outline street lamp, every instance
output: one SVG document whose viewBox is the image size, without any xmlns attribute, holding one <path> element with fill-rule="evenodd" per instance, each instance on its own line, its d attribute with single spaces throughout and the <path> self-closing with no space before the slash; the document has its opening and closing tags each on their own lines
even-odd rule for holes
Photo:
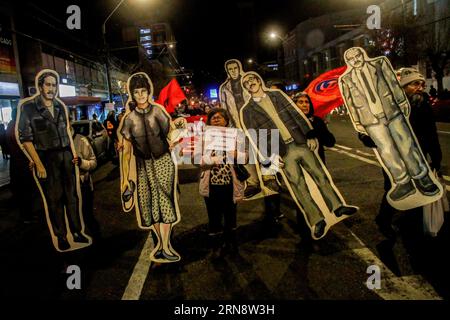
<svg viewBox="0 0 450 320">
<path fill-rule="evenodd" d="M 109 49 L 107 45 L 106 38 L 106 24 L 108 21 L 114 14 L 125 1 L 126 0 L 121 0 L 111 12 L 105 20 L 102 25 L 102 30 L 104 49 L 106 53 L 106 68 L 107 84 L 108 88 L 109 102 L 113 101 L 112 95 L 112 91 L 111 80 L 109 69 Z M 145 0 L 140 0 L 140 2 L 143 2 L 147 0 Z"/>
<path fill-rule="evenodd" d="M 251 58 L 246 61 L 250 64 L 254 63 L 253 62 L 253 58 L 252 60 Z"/>
<path fill-rule="evenodd" d="M 106 54 L 106 64 L 105 62 L 106 68 L 107 83 L 109 100 L 110 104 L 113 101 L 111 80 L 109 68 L 109 51 L 106 40 L 106 24 L 108 21 L 122 4 L 126 0 L 121 0 L 108 16 L 105 20 L 102 25 L 102 32 L 104 47 Z"/>
</svg>

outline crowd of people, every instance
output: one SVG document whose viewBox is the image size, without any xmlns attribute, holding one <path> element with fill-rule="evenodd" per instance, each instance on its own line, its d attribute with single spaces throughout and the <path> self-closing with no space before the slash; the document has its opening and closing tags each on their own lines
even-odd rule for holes
<svg viewBox="0 0 450 320">
<path fill-rule="evenodd" d="M 164 170 L 174 171 L 170 157 L 170 147 L 163 139 L 169 130 L 168 126 L 151 144 L 140 139 L 144 136 L 144 132 L 135 132 L 139 127 L 138 122 L 148 115 L 147 109 L 151 107 L 146 96 L 143 103 L 139 103 L 139 97 L 133 97 L 136 105 L 126 119 L 121 132 L 125 139 L 123 145 L 117 146 L 119 125 L 125 114 L 125 110 L 117 116 L 111 110 L 103 123 L 111 140 L 110 150 L 112 159 L 116 158 L 119 147 L 129 156 L 132 146 L 137 160 L 139 198 L 144 199 L 140 205 L 142 224 L 148 226 L 155 224 L 161 225 L 158 236 L 163 236 L 162 248 L 156 254 L 159 258 L 177 262 L 180 258 L 173 250 L 166 236 L 170 236 L 170 230 L 166 226 L 174 223 L 177 219 L 171 195 L 174 191 L 171 187 L 173 181 L 168 176 L 164 178 Z M 245 198 L 245 182 L 238 179 L 235 165 L 223 162 L 227 154 L 213 151 L 212 157 L 200 163 L 201 175 L 199 182 L 199 193 L 205 200 L 208 222 L 208 229 L 213 251 L 221 256 L 238 253 L 237 224 L 237 203 Z M 411 71 L 406 79 L 399 78 L 411 106 L 410 123 L 424 154 L 431 159 L 430 164 L 431 168 L 439 171 L 442 157 L 428 94 L 424 92 L 425 80 L 417 71 Z M 20 207 L 21 217 L 24 222 L 33 221 L 31 202 L 18 200 L 36 196 L 32 173 L 40 164 L 27 159 L 17 143 L 13 124 L 6 129 L 0 125 L 0 141 L 3 153 L 11 154 L 11 189 Z M 101 234 L 99 225 L 94 216 L 93 207 L 94 187 L 91 174 L 97 165 L 95 155 L 88 140 L 79 135 L 73 134 L 77 155 L 72 162 L 80 168 L 85 220 L 89 235 L 99 239 Z M 324 147 L 333 147 L 336 141 L 323 119 L 314 115 L 314 107 L 308 94 L 301 91 L 290 96 L 296 107 L 309 119 L 318 143 L 318 153 L 323 163 L 326 161 Z M 207 115 L 206 125 L 225 127 L 233 126 L 230 114 L 226 109 L 201 103 L 197 108 L 192 108 L 184 102 L 176 110 L 172 118 L 202 114 Z M 385 198 L 391 182 L 383 171 L 385 182 L 385 194 L 376 221 L 382 233 L 388 237 L 395 237 L 395 232 L 392 226 L 392 218 L 396 210 L 388 204 Z M 280 210 L 280 195 L 264 197 L 265 209 L 265 217 L 271 226 L 278 224 L 283 215 Z M 375 148 L 377 143 L 367 135 L 359 134 L 359 138 L 366 147 Z M 319 238 L 323 235 L 325 224 L 320 218 L 315 224 L 314 235 Z M 67 249 L 69 245 L 65 236 L 61 234 L 58 239 L 58 245 L 61 250 Z M 351 209 L 340 203 L 331 207 L 335 211 L 347 211 L 343 214 L 352 214 Z M 122 193 L 135 189 L 127 179 L 123 179 L 124 183 L 121 187 Z M 248 158 L 248 150 L 237 150 L 230 158 L 236 159 L 241 152 Z M 84 235 L 75 233 L 76 241 L 85 242 Z M 298 222 L 304 226 L 303 215 L 298 210 Z M 138 89 L 145 86 L 140 79 L 135 85 Z M 310 232 L 304 231 L 301 237 L 310 238 Z M 161 167 L 161 171 L 154 172 L 148 168 Z M 11 123 L 15 123 L 16 114 L 14 111 Z M 157 197 L 162 194 L 167 194 L 167 199 Z M 54 202 L 55 209 L 59 200 L 55 198 Z M 156 191 L 159 187 L 164 189 L 162 193 Z M 162 130 L 163 124 L 159 123 L 158 127 Z M 276 185 L 272 189 L 279 190 Z M 161 185 L 161 178 L 165 184 Z M 304 197 L 298 196 L 305 201 Z"/>
</svg>

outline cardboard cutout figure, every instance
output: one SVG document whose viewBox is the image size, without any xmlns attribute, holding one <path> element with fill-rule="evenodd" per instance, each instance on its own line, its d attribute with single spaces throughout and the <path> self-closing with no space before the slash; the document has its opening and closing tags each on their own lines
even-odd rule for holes
<svg viewBox="0 0 450 320">
<path fill-rule="evenodd" d="M 34 165 L 33 175 L 42 196 L 47 222 L 55 249 L 60 252 L 79 249 L 88 246 L 92 243 L 92 239 L 84 233 L 85 227 L 83 218 L 79 168 L 80 162 L 75 149 L 70 128 L 68 109 L 58 97 L 59 74 L 53 70 L 46 69 L 39 72 L 34 80 L 38 92 L 31 97 L 21 100 L 18 107 L 18 113 L 16 123 L 16 139 L 27 157 Z"/>
<path fill-rule="evenodd" d="M 248 72 L 243 75 L 242 80 L 243 87 L 253 96 L 243 107 L 240 112 L 241 123 L 245 133 L 253 145 L 258 151 L 258 156 L 262 165 L 270 170 L 281 173 L 283 179 L 292 197 L 303 214 L 312 232 L 313 239 L 319 239 L 324 236 L 331 226 L 356 212 L 359 208 L 352 206 L 347 206 L 341 194 L 334 184 L 331 176 L 318 155 L 317 141 L 314 130 L 308 120 L 289 97 L 280 90 L 267 88 L 258 73 Z M 266 145 L 268 150 L 261 150 L 260 145 Z M 273 133 L 278 133 L 277 138 L 273 140 Z M 265 139 L 266 143 L 262 143 Z"/>
<path fill-rule="evenodd" d="M 356 131 L 370 136 L 377 147 L 374 151 L 380 163 L 391 180 L 392 187 L 386 196 L 390 205 L 400 210 L 406 210 L 434 202 L 442 196 L 443 188 L 432 173 L 408 121 L 410 106 L 407 98 L 397 79 L 396 75 L 388 59 L 383 56 L 371 59 L 362 48 L 354 47 L 347 50 L 344 54 L 344 58 L 348 66 L 347 70 L 339 79 L 339 86 L 340 90 Z"/>
<path fill-rule="evenodd" d="M 118 134 L 119 142 L 122 147 L 120 151 L 121 183 L 121 195 L 124 212 L 129 212 L 135 208 L 137 221 L 140 228 L 153 230 L 158 240 L 151 254 L 151 260 L 162 263 L 176 262 L 180 260 L 180 256 L 173 248 L 170 241 L 173 226 L 180 221 L 180 215 L 176 193 L 178 180 L 177 168 L 170 149 L 170 138 L 172 127 L 171 118 L 163 106 L 155 103 L 152 98 L 153 94 L 153 84 L 146 73 L 135 73 L 128 79 L 127 88 L 129 96 L 126 108 L 126 113 L 119 126 Z"/>
<path fill-rule="evenodd" d="M 219 93 L 221 105 L 226 109 L 227 109 L 231 117 L 232 125 L 237 128 L 242 128 L 239 112 L 246 102 L 250 99 L 250 95 L 242 86 L 241 80 L 244 73 L 241 62 L 236 59 L 230 59 L 225 62 L 224 66 L 228 76 L 225 82 L 220 86 Z M 253 200 L 265 196 L 277 194 L 277 192 L 268 188 L 264 184 L 264 178 L 257 162 L 254 158 L 254 152 L 250 152 L 250 157 L 253 159 L 245 167 L 251 176 L 246 180 L 245 200 Z M 266 180 L 273 178 L 267 175 L 265 176 Z"/>
</svg>

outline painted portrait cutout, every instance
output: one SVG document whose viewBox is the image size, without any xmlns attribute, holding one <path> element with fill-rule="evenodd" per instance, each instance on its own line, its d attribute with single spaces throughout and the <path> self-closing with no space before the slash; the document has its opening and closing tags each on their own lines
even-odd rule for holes
<svg viewBox="0 0 450 320">
<path fill-rule="evenodd" d="M 393 187 L 387 194 L 387 199 L 390 205 L 399 210 L 406 210 L 434 202 L 442 196 L 442 187 L 433 174 L 422 152 L 408 120 L 410 109 L 409 101 L 398 81 L 395 73 L 388 59 L 384 56 L 373 58 L 368 57 L 363 48 L 354 47 L 347 50 L 343 55 L 348 67 L 345 73 L 339 77 L 339 87 L 345 103 L 356 131 L 368 135 L 377 146 L 374 151 L 380 163 L 389 177 Z"/>
<path fill-rule="evenodd" d="M 124 212 L 131 212 L 134 208 L 139 228 L 153 230 L 157 238 L 154 249 L 151 254 L 151 260 L 160 263 L 168 263 L 180 261 L 180 256 L 171 245 L 171 235 L 173 226 L 180 221 L 180 214 L 178 204 L 178 198 L 176 193 L 178 180 L 177 166 L 170 150 L 170 137 L 172 130 L 171 117 L 163 107 L 153 101 L 153 84 L 146 73 L 135 73 L 128 79 L 127 86 L 129 97 L 127 102 L 125 115 L 119 124 L 118 137 L 120 146 L 121 190 L 121 196 Z"/>
<path fill-rule="evenodd" d="M 77 157 L 70 127 L 68 109 L 58 97 L 59 79 L 58 73 L 53 70 L 46 69 L 39 72 L 35 79 L 37 93 L 31 97 L 21 100 L 19 104 L 15 132 L 18 143 L 27 157 L 34 164 L 33 175 L 42 198 L 47 222 L 55 249 L 60 252 L 71 251 L 83 248 L 92 244 L 92 238 L 85 233 L 85 224 L 83 218 L 79 165 L 81 160 Z M 30 199 L 23 199 L 23 201 L 30 201 Z"/>
<path fill-rule="evenodd" d="M 239 115 L 240 111 L 244 105 L 251 97 L 249 93 L 242 86 L 241 80 L 244 73 L 241 62 L 236 59 L 230 59 L 225 62 L 224 67 L 227 74 L 227 79 L 220 87 L 219 92 L 219 96 L 222 107 L 228 110 L 231 117 L 232 125 L 237 128 L 242 128 L 241 121 Z M 266 196 L 276 194 L 277 192 L 268 188 L 264 183 L 264 178 L 261 173 L 259 166 L 254 164 L 258 162 L 254 158 L 255 151 L 248 154 L 253 158 L 245 167 L 251 176 L 246 180 L 245 200 L 254 200 Z M 267 175 L 266 180 L 270 179 Z"/>
<path fill-rule="evenodd" d="M 243 75 L 242 80 L 243 87 L 250 93 L 251 98 L 243 107 L 240 112 L 241 123 L 245 132 L 253 146 L 257 148 L 259 161 L 269 174 L 280 173 L 291 196 L 303 214 L 312 234 L 313 239 L 320 239 L 326 234 L 330 227 L 357 212 L 358 208 L 353 206 L 348 206 L 333 181 L 328 171 L 318 155 L 318 144 L 313 128 L 304 114 L 299 110 L 291 99 L 280 90 L 267 88 L 259 74 L 252 72 L 248 72 Z M 264 150 L 261 146 L 265 146 Z"/>
</svg>

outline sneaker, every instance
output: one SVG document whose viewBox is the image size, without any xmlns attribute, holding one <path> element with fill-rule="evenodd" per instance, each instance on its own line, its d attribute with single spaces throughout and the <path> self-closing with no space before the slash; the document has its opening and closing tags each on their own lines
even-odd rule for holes
<svg viewBox="0 0 450 320">
<path fill-rule="evenodd" d="M 342 215 L 346 215 L 348 216 L 353 214 L 356 213 L 357 209 L 354 207 L 347 206 L 343 205 L 340 206 L 340 207 L 333 211 L 336 217 L 341 217 Z"/>
<path fill-rule="evenodd" d="M 89 243 L 89 239 L 82 234 L 80 233 L 75 233 L 74 232 L 73 237 L 74 242 L 81 243 Z"/>
<path fill-rule="evenodd" d="M 397 184 L 393 191 L 390 194 L 390 198 L 394 201 L 399 201 L 408 197 L 416 192 L 416 190 L 413 185 L 411 181 L 406 182 L 408 183 L 401 184 Z"/>
<path fill-rule="evenodd" d="M 64 251 L 68 250 L 69 248 L 70 250 L 70 245 L 66 238 L 58 238 L 58 246 L 59 250 Z"/>
<path fill-rule="evenodd" d="M 258 185 L 247 185 L 247 186 L 244 192 L 244 197 L 247 199 L 252 197 L 256 195 L 261 192 L 261 187 Z"/>
<path fill-rule="evenodd" d="M 414 179 L 415 184 L 417 188 L 421 193 L 425 195 L 430 196 L 437 194 L 439 190 L 438 186 L 434 183 L 428 175 L 427 175 L 421 179 Z"/>
<path fill-rule="evenodd" d="M 317 223 L 314 227 L 314 236 L 317 238 L 321 238 L 324 234 L 326 225 L 326 221 L 325 220 L 321 220 L 321 221 Z"/>
</svg>

